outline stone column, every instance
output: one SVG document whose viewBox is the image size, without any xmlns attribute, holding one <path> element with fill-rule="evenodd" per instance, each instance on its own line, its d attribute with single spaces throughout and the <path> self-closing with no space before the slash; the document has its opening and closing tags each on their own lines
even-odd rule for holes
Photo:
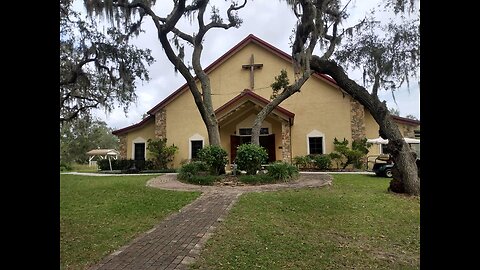
<svg viewBox="0 0 480 270">
<path fill-rule="evenodd" d="M 364 106 L 352 98 L 350 102 L 351 106 L 351 131 L 352 141 L 362 139 L 366 137 L 365 118 L 364 110 Z"/>
<path fill-rule="evenodd" d="M 155 137 L 159 139 L 163 139 L 166 138 L 166 113 L 165 109 L 160 109 L 155 115 Z"/>
<path fill-rule="evenodd" d="M 281 124 L 282 124 L 282 154 L 283 162 L 291 163 L 291 131 L 290 122 L 286 121 L 283 120 Z"/>
<path fill-rule="evenodd" d="M 127 159 L 127 136 L 126 134 L 124 135 L 119 135 L 119 147 L 120 159 Z"/>
</svg>

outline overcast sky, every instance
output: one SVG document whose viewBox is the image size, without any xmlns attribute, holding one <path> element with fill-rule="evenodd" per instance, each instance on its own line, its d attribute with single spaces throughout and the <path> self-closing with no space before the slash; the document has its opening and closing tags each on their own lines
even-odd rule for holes
<svg viewBox="0 0 480 270">
<path fill-rule="evenodd" d="M 201 62 L 204 68 L 206 67 L 248 35 L 253 34 L 285 52 L 290 54 L 290 38 L 296 19 L 284 1 L 272 0 L 251 0 L 238 14 L 244 20 L 242 25 L 239 29 L 232 28 L 228 30 L 218 29 L 212 29 L 206 34 Z M 107 123 L 110 128 L 117 129 L 140 122 L 142 115 L 186 82 L 180 74 L 175 74 L 173 67 L 166 57 L 157 37 L 155 28 L 150 18 L 147 16 L 143 25 L 145 30 L 134 42 L 138 47 L 151 49 L 156 62 L 149 67 L 150 82 L 137 82 L 137 101 L 130 106 L 126 115 L 122 108 L 117 108 L 107 114 L 102 110 L 95 110 L 94 115 Z M 410 84 L 410 91 L 405 87 L 395 92 L 395 96 L 398 106 L 393 101 L 391 92 L 379 92 L 379 99 L 387 101 L 388 108 L 394 108 L 400 111 L 400 116 L 413 115 L 420 119 L 420 102 L 418 80 L 413 80 Z M 344 27 L 348 27 L 363 17 L 367 11 L 376 5 L 376 1 L 357 1 L 353 0 L 350 4 L 350 24 L 344 24 Z M 173 1 L 159 0 L 153 10 L 160 16 L 165 16 L 171 9 Z M 182 21 L 177 27 L 191 34 L 195 31 L 194 26 L 190 25 L 188 21 Z M 219 7 L 223 15 L 230 2 L 222 0 L 213 0 L 212 3 Z M 191 62 L 191 54 L 186 50 L 185 62 Z M 359 78 L 354 78 L 359 82 Z"/>
</svg>

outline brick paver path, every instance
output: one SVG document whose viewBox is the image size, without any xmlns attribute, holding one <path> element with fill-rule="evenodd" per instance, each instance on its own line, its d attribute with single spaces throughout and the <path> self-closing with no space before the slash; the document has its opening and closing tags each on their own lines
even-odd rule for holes
<svg viewBox="0 0 480 270">
<path fill-rule="evenodd" d="M 224 219 L 239 197 L 243 192 L 270 191 L 287 188 L 316 187 L 331 184 L 331 177 L 327 175 L 302 175 L 299 181 L 272 185 L 233 187 L 205 187 L 184 184 L 177 181 L 175 174 L 167 174 L 148 181 L 147 185 L 158 188 L 184 190 L 196 190 L 203 191 L 202 195 L 193 202 L 183 208 L 178 212 L 169 216 L 151 230 L 141 235 L 125 246 L 106 257 L 99 263 L 90 268 L 91 270 L 114 269 L 187 269 L 188 264 L 192 263 L 199 254 L 201 249 L 219 223 Z"/>
</svg>

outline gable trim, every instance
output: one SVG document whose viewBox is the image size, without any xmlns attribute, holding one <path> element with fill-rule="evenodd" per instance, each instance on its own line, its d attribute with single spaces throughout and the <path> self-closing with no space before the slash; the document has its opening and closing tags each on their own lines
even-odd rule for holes
<svg viewBox="0 0 480 270">
<path fill-rule="evenodd" d="M 124 128 L 119 129 L 112 132 L 113 135 L 121 135 L 141 127 L 145 125 L 147 123 L 152 119 L 154 119 L 154 115 L 150 115 L 148 116 L 138 123 L 128 126 Z"/>
<path fill-rule="evenodd" d="M 215 114 L 217 115 L 225 111 L 228 111 L 228 108 L 235 104 L 238 101 L 245 97 L 249 100 L 253 101 L 255 103 L 259 103 L 264 106 L 268 104 L 270 101 L 248 89 L 244 89 L 241 93 L 215 110 Z M 286 109 L 281 107 L 282 106 L 276 106 L 276 108 L 272 111 L 280 112 L 279 116 L 282 116 L 287 119 L 290 119 L 292 123 L 295 116 L 295 114 Z"/>
<path fill-rule="evenodd" d="M 417 126 L 420 125 L 420 121 L 412 119 L 402 117 L 394 115 L 391 115 L 392 119 L 396 122 L 399 123 L 413 126 Z"/>
<path fill-rule="evenodd" d="M 247 45 L 251 42 L 257 44 L 271 52 L 287 61 L 292 62 L 292 57 L 288 54 L 279 49 L 265 41 L 259 38 L 252 34 L 249 35 L 207 67 L 205 68 L 205 72 L 208 74 L 221 64 L 230 58 L 233 54 L 241 49 Z M 185 83 L 146 113 L 151 114 L 155 114 L 158 110 L 162 108 L 174 100 L 178 96 L 184 92 L 188 90 L 188 85 L 189 84 Z M 332 78 L 326 75 L 318 73 L 314 73 L 312 76 L 316 77 L 337 88 L 341 89 Z M 197 81 L 197 75 L 193 78 Z"/>
</svg>

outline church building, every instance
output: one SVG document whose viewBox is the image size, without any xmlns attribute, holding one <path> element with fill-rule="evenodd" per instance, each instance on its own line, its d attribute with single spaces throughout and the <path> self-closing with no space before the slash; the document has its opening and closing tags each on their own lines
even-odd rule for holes
<svg viewBox="0 0 480 270">
<path fill-rule="evenodd" d="M 331 77 L 321 74 L 313 74 L 303 86 L 300 91 L 284 101 L 265 120 L 262 125 L 260 143 L 267 149 L 270 162 L 277 160 L 291 162 L 293 157 L 311 154 L 328 154 L 334 150 L 334 138 L 352 140 L 366 138 L 379 138 L 379 127 L 369 112 L 340 88 Z M 254 35 L 249 35 L 211 64 L 205 70 L 211 82 L 213 104 L 219 125 L 222 146 L 228 153 L 229 162 L 235 159 L 237 145 L 251 141 L 251 127 L 256 115 L 269 101 L 272 92 L 271 85 L 283 68 L 287 71 L 291 84 L 294 80 L 294 75 L 291 56 Z M 120 157 L 124 159 L 148 159 L 147 143 L 148 139 L 167 138 L 167 145 L 176 145 L 179 149 L 175 156 L 172 166 L 178 168 L 181 163 L 196 157 L 197 151 L 208 144 L 208 133 L 186 83 L 147 112 L 148 116 L 138 123 L 112 132 L 120 138 Z M 394 116 L 404 137 L 414 137 L 419 133 L 420 121 Z M 369 155 L 380 154 L 381 148 L 377 145 L 371 147 Z"/>
</svg>

